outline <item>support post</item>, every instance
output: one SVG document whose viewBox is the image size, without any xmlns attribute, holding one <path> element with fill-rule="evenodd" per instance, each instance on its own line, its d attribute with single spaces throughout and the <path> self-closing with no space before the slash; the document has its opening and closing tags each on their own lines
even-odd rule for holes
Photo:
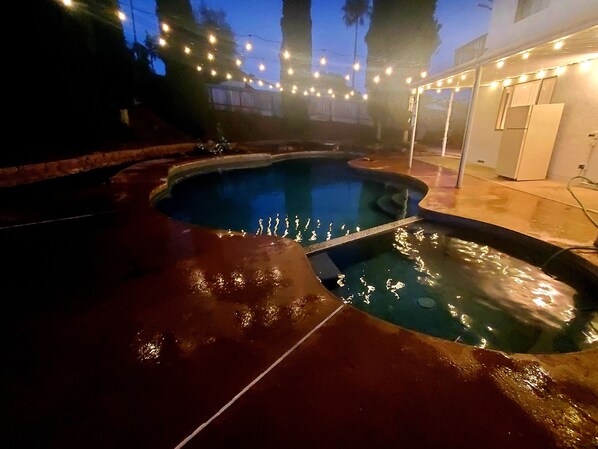
<svg viewBox="0 0 598 449">
<path fill-rule="evenodd" d="M 459 168 L 456 187 L 461 188 L 468 154 L 470 146 L 471 136 L 471 123 L 475 113 L 481 81 L 482 71 L 482 66 L 477 66 L 475 73 L 475 81 L 473 86 L 471 100 L 467 117 L 463 151 L 462 151 Z"/>
<path fill-rule="evenodd" d="M 442 151 L 441 156 L 444 157 L 446 153 L 447 143 L 450 124 L 450 121 L 452 112 L 452 108 L 455 94 L 455 90 L 451 88 L 451 92 L 447 111 L 447 116 L 445 125 L 445 129 L 444 133 Z"/>
<path fill-rule="evenodd" d="M 412 166 L 413 156 L 414 152 L 415 138 L 417 127 L 418 114 L 420 94 L 420 90 L 421 89 L 417 88 L 416 93 L 415 105 L 412 120 L 412 128 L 411 143 L 410 148 L 409 163 L 408 167 L 411 168 Z"/>
</svg>

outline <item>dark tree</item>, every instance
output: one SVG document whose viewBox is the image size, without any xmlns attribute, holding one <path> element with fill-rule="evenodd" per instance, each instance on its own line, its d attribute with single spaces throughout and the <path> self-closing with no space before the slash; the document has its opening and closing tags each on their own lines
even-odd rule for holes
<svg viewBox="0 0 598 449">
<path fill-rule="evenodd" d="M 374 120 L 386 127 L 395 127 L 406 128 L 408 119 L 407 105 L 409 93 L 409 88 L 405 81 L 408 76 L 419 76 L 420 71 L 428 66 L 431 56 L 440 43 L 438 34 L 440 27 L 434 17 L 436 6 L 436 0 L 374 0 L 369 30 L 365 39 L 368 47 L 367 70 L 367 83 L 369 94 L 368 108 Z M 394 71 L 392 78 L 385 77 L 384 71 L 387 66 L 393 67 Z M 382 80 L 378 85 L 372 81 L 377 74 Z"/>
<path fill-rule="evenodd" d="M 282 17 L 280 22 L 282 34 L 281 57 L 281 82 L 285 89 L 282 96 L 282 108 L 284 116 L 292 123 L 295 131 L 300 132 L 307 126 L 308 114 L 306 101 L 298 95 L 291 95 L 291 85 L 297 85 L 300 93 L 307 87 L 311 79 L 312 42 L 311 0 L 282 0 Z M 288 60 L 284 56 L 285 51 L 290 52 L 291 56 Z M 290 69 L 294 70 L 292 74 L 288 74 Z"/>
<path fill-rule="evenodd" d="M 343 13 L 343 20 L 347 27 L 355 26 L 354 47 L 354 51 L 353 62 L 356 62 L 357 56 L 357 51 L 358 29 L 359 25 L 364 25 L 364 19 L 369 11 L 369 0 L 346 0 L 342 9 Z M 352 71 L 352 86 L 354 89 L 355 83 L 355 70 Z"/>
<path fill-rule="evenodd" d="M 17 2 L 16 7 L 23 10 L 16 17 L 27 17 L 27 30 L 32 32 L 31 39 L 16 39 L 16 52 L 23 57 L 18 70 L 19 76 L 11 85 L 19 94 L 7 98 L 7 109 L 17 124 L 7 126 L 8 131 L 26 127 L 31 131 L 19 146 L 15 146 L 15 151 L 3 151 L 1 163 L 5 165 L 68 157 L 101 148 L 105 144 L 123 137 L 128 130 L 120 122 L 120 109 L 129 107 L 132 99 L 131 88 L 131 58 L 124 41 L 122 25 L 117 16 L 118 6 L 116 0 L 81 0 L 68 7 L 60 2 L 51 1 L 31 2 Z M 35 43 L 32 51 L 32 38 Z"/>
</svg>

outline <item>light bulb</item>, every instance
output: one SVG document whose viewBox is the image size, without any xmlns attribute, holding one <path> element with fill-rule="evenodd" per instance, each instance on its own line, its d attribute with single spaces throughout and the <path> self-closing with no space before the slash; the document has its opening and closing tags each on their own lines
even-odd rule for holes
<svg viewBox="0 0 598 449">
<path fill-rule="evenodd" d="M 373 80 L 376 84 L 380 82 L 380 77 L 381 76 L 377 75 L 373 78 Z"/>
<path fill-rule="evenodd" d="M 212 69 L 211 71 L 211 75 L 214 76 L 218 75 L 217 74 L 217 73 L 216 71 Z"/>
<path fill-rule="evenodd" d="M 126 17 L 125 13 L 119 10 L 118 12 L 117 10 L 117 16 L 119 19 L 119 20 L 123 22 L 126 21 L 127 17 Z"/>
<path fill-rule="evenodd" d="M 191 53 L 191 49 L 187 46 L 184 47 L 184 52 L 185 54 L 189 54 Z"/>
<path fill-rule="evenodd" d="M 208 40 L 210 44 L 216 44 L 217 40 L 216 37 L 212 34 L 211 34 L 208 36 Z"/>
<path fill-rule="evenodd" d="M 427 71 L 422 71 L 420 74 L 421 78 L 426 78 L 427 76 Z"/>
<path fill-rule="evenodd" d="M 158 42 L 161 47 L 163 47 L 167 45 L 167 41 L 163 38 L 159 38 Z"/>
<path fill-rule="evenodd" d="M 556 43 L 555 41 L 554 48 L 555 50 L 559 50 L 563 48 L 564 44 L 564 42 L 562 41 L 557 41 Z"/>
<path fill-rule="evenodd" d="M 345 78 L 345 80 L 349 81 L 350 79 L 350 75 L 348 74 L 346 74 L 344 78 Z"/>
<path fill-rule="evenodd" d="M 289 68 L 287 72 L 289 75 L 293 75 L 294 74 L 294 70 L 291 68 Z"/>
<path fill-rule="evenodd" d="M 323 55 L 320 59 L 320 65 L 325 66 L 327 62 L 326 58 Z"/>
<path fill-rule="evenodd" d="M 490 85 L 490 86 L 492 89 L 496 89 L 498 85 L 498 82 L 497 81 L 493 81 Z"/>
<path fill-rule="evenodd" d="M 331 95 L 333 94 L 333 91 L 330 87 L 327 92 L 330 96 Z"/>
<path fill-rule="evenodd" d="M 463 80 L 464 80 L 468 77 L 466 76 L 468 75 L 465 74 L 461 75 L 460 79 Z"/>
<path fill-rule="evenodd" d="M 359 71 L 360 69 L 360 64 L 359 62 L 355 62 L 354 66 L 353 64 L 353 68 L 355 71 Z"/>
<path fill-rule="evenodd" d="M 406 77 L 406 82 L 407 84 L 411 84 L 412 80 L 412 77 L 408 77 L 407 79 Z"/>
<path fill-rule="evenodd" d="M 507 86 L 508 86 L 512 83 L 511 79 L 505 79 L 502 84 L 502 85 L 506 87 Z"/>
<path fill-rule="evenodd" d="M 448 78 L 447 80 L 447 84 L 452 84 L 453 80 L 452 76 L 451 78 Z"/>
<path fill-rule="evenodd" d="M 540 79 L 545 77 L 547 72 L 545 70 L 540 70 L 539 73 L 538 71 L 536 76 L 539 80 Z"/>
<path fill-rule="evenodd" d="M 247 51 L 251 51 L 253 48 L 252 44 L 249 40 L 247 43 L 246 41 L 245 48 Z"/>
<path fill-rule="evenodd" d="M 441 90 L 440 88 L 435 91 L 439 94 L 442 92 L 442 88 Z"/>
<path fill-rule="evenodd" d="M 316 79 L 320 77 L 320 74 L 317 70 L 316 72 L 314 72 L 313 76 L 315 77 L 313 78 L 317 78 Z"/>
<path fill-rule="evenodd" d="M 385 74 L 389 76 L 393 73 L 393 68 L 389 66 L 385 70 Z"/>
<path fill-rule="evenodd" d="M 349 100 L 350 97 L 349 94 L 345 94 L 345 96 L 344 96 L 346 100 Z"/>
<path fill-rule="evenodd" d="M 260 71 L 263 71 L 261 72 L 265 71 L 266 68 L 264 64 L 262 63 L 260 63 L 258 67 Z"/>
<path fill-rule="evenodd" d="M 62 0 L 62 4 L 63 2 L 64 6 L 69 7 L 73 6 L 73 4 L 72 0 Z"/>
<path fill-rule="evenodd" d="M 166 23 L 162 23 L 162 26 L 161 27 L 164 32 L 169 32 L 170 30 L 170 26 Z"/>
<path fill-rule="evenodd" d="M 528 76 L 524 74 L 519 77 L 519 82 L 522 83 L 526 81 L 527 81 L 528 77 Z"/>
<path fill-rule="evenodd" d="M 364 94 L 363 96 L 363 100 L 366 100 L 367 102 L 368 98 L 368 94 Z"/>
<path fill-rule="evenodd" d="M 235 60 L 237 66 L 241 66 L 242 65 L 242 61 L 241 60 L 237 58 L 236 61 Z"/>
<path fill-rule="evenodd" d="M 262 80 L 258 80 L 258 84 L 259 86 L 263 86 L 264 84 Z"/>
<path fill-rule="evenodd" d="M 232 76 L 229 72 L 228 74 L 227 72 L 226 77 L 228 80 L 232 79 Z"/>
<path fill-rule="evenodd" d="M 196 65 L 196 69 L 199 73 L 200 72 L 202 71 L 202 67 L 198 65 L 197 67 Z"/>
<path fill-rule="evenodd" d="M 442 86 L 443 84 L 444 83 L 440 80 L 441 81 L 437 81 L 437 83 L 436 83 L 438 87 Z"/>
<path fill-rule="evenodd" d="M 283 53 L 283 57 L 288 60 L 291 56 L 290 52 L 287 50 L 286 49 Z"/>
<path fill-rule="evenodd" d="M 499 60 L 501 61 L 498 61 L 496 65 L 499 69 L 503 67 L 505 65 L 505 61 L 503 60 Z"/>
<path fill-rule="evenodd" d="M 214 56 L 212 53 L 208 52 L 207 56 L 208 60 L 212 61 L 212 59 L 213 61 L 215 57 Z"/>
</svg>

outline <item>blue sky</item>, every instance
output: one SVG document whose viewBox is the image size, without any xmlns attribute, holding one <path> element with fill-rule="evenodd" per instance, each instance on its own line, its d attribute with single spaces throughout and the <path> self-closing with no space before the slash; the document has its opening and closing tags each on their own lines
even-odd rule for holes
<svg viewBox="0 0 598 449">
<path fill-rule="evenodd" d="M 274 84 L 279 78 L 278 55 L 281 41 L 280 20 L 282 8 L 282 0 L 204 0 L 205 5 L 226 11 L 228 21 L 235 32 L 240 50 L 250 34 L 254 49 L 245 60 L 245 71 L 258 74 L 258 66 L 262 60 L 267 67 L 261 78 Z M 312 29 L 314 70 L 318 65 L 320 55 L 325 54 L 328 61 L 326 71 L 342 74 L 350 73 L 353 57 L 353 44 L 354 28 L 347 29 L 342 20 L 341 9 L 345 0 L 312 0 Z M 486 32 L 490 16 L 490 10 L 478 6 L 479 0 L 439 0 L 436 15 L 437 19 L 442 26 L 440 36 L 442 42 L 431 62 L 430 72 L 434 73 L 451 67 L 454 49 Z M 132 0 L 135 10 L 135 16 L 138 38 L 143 42 L 146 30 L 153 35 L 158 35 L 158 24 L 155 15 L 155 0 Z M 365 26 L 360 27 L 358 42 L 358 59 L 364 64 L 367 53 L 367 48 L 363 40 L 369 24 L 366 20 Z M 132 42 L 133 36 L 130 9 L 130 0 L 121 0 L 122 9 L 129 18 L 125 24 L 125 32 L 128 40 Z M 364 92 L 365 74 L 363 69 L 356 74 L 356 87 Z M 194 7 L 201 2 L 192 0 Z"/>
</svg>

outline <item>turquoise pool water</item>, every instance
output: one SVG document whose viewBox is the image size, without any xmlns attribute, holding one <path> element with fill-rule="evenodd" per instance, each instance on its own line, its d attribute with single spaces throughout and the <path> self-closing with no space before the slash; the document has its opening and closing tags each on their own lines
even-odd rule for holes
<svg viewBox="0 0 598 449">
<path fill-rule="evenodd" d="M 338 237 L 407 217 L 415 214 L 421 194 L 395 182 L 390 183 L 380 179 L 367 178 L 349 167 L 346 159 L 318 158 L 306 158 L 281 161 L 265 167 L 226 169 L 215 172 L 195 175 L 174 185 L 169 196 L 162 199 L 155 205 L 160 211 L 179 220 L 214 228 L 290 238 L 306 246 Z"/>
<path fill-rule="evenodd" d="M 535 250 L 500 239 L 472 238 L 455 228 L 422 222 L 386 235 L 364 239 L 328 251 L 328 255 L 341 272 L 336 279 L 328 280 L 327 286 L 344 301 L 370 314 L 403 327 L 445 339 L 481 347 L 521 353 L 548 353 L 569 352 L 598 347 L 598 284 L 596 279 L 585 277 L 566 265 L 558 269 L 558 279 L 544 273 L 535 263 L 545 260 L 545 255 L 536 254 Z"/>
</svg>

